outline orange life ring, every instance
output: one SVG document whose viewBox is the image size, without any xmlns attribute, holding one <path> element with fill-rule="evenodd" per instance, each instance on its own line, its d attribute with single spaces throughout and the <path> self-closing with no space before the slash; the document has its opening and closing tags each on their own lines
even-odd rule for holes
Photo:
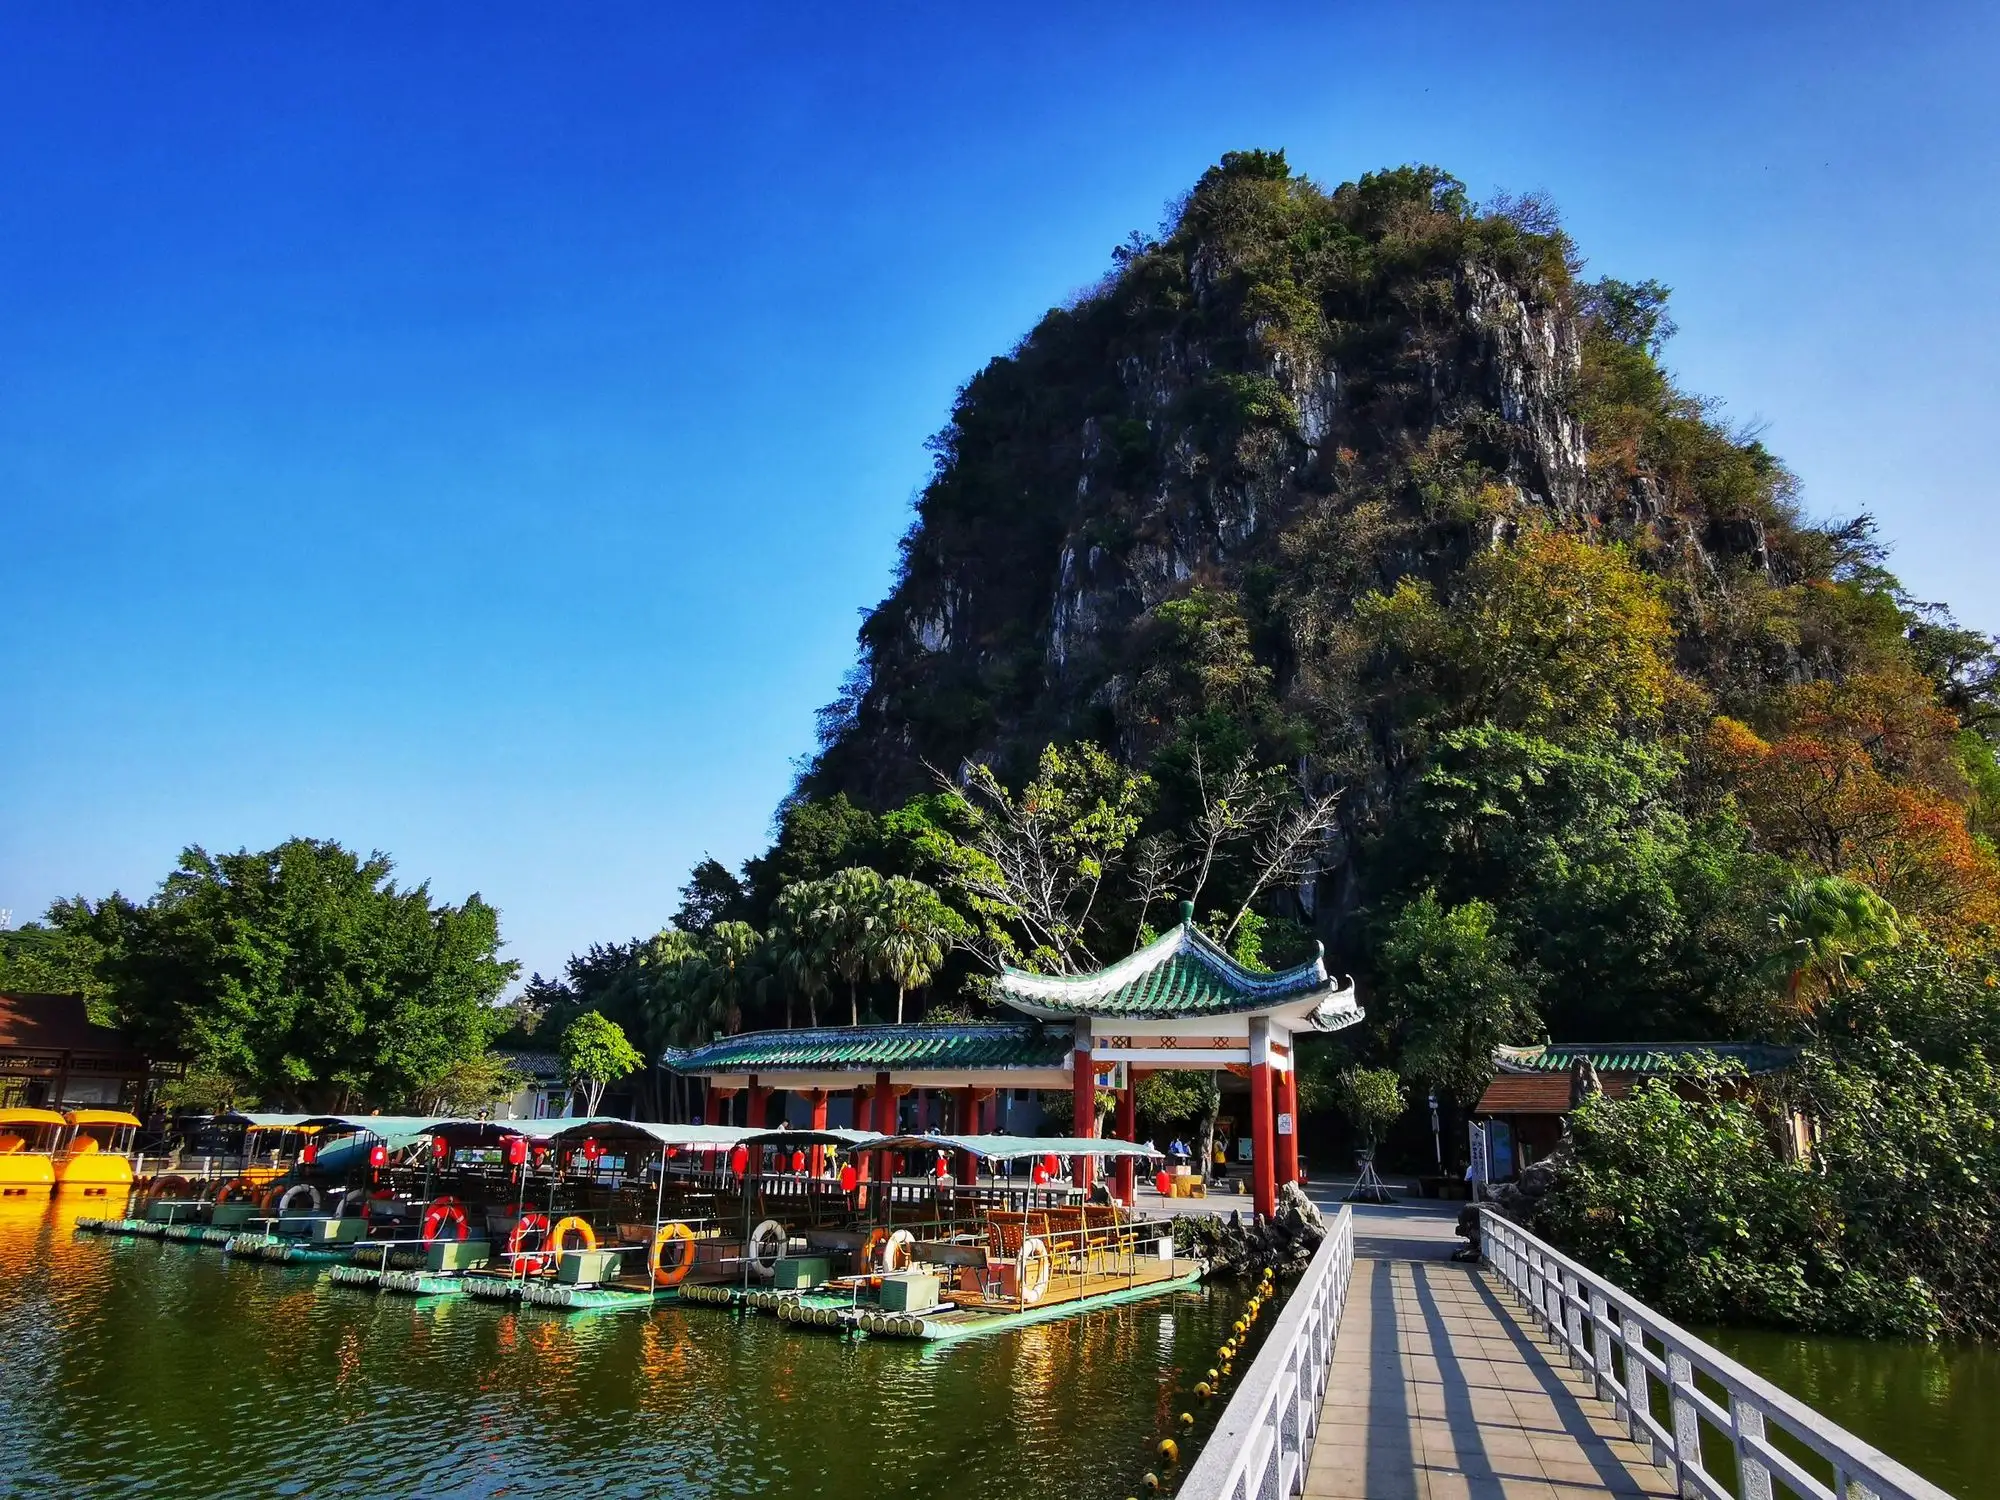
<svg viewBox="0 0 2000 1500">
<path fill-rule="evenodd" d="M 677 1222 L 661 1225 L 651 1244 L 648 1261 L 654 1284 L 660 1287 L 675 1287 L 689 1274 L 696 1261 L 696 1239 L 686 1224 Z M 669 1243 L 675 1246 L 673 1263 L 665 1264 L 666 1251 Z"/>
<path fill-rule="evenodd" d="M 877 1265 L 878 1252 L 889 1240 L 890 1234 L 886 1228 L 877 1227 L 869 1232 L 863 1243 L 860 1254 L 860 1268 L 864 1270 L 871 1269 Z"/>
<path fill-rule="evenodd" d="M 515 1223 L 506 1243 L 506 1253 L 515 1272 L 521 1274 L 533 1274 L 547 1270 L 553 1258 L 547 1252 L 550 1236 L 548 1218 L 543 1214 L 531 1212 L 522 1215 Z M 523 1243 L 531 1235 L 535 1236 L 532 1248 L 524 1250 Z"/>
<path fill-rule="evenodd" d="M 444 1238 L 443 1231 L 447 1225 L 453 1229 L 452 1240 L 463 1241 L 469 1236 L 469 1222 L 464 1207 L 454 1196 L 440 1196 L 429 1205 L 422 1221 L 422 1239 L 428 1241 Z"/>
<path fill-rule="evenodd" d="M 239 1176 L 228 1180 L 218 1191 L 214 1200 L 217 1205 L 235 1202 L 255 1203 L 260 1195 L 262 1186 L 247 1176 Z"/>
<path fill-rule="evenodd" d="M 192 1196 L 192 1184 L 187 1178 L 177 1173 L 164 1173 L 149 1178 L 142 1192 L 145 1199 L 186 1198 Z"/>
<path fill-rule="evenodd" d="M 557 1221 L 550 1232 L 547 1242 L 548 1246 L 558 1258 L 564 1251 L 574 1250 L 587 1251 L 597 1249 L 597 1237 L 591 1225 L 582 1217 L 571 1215 Z M 580 1237 L 580 1243 L 571 1244 L 571 1236 Z"/>
</svg>

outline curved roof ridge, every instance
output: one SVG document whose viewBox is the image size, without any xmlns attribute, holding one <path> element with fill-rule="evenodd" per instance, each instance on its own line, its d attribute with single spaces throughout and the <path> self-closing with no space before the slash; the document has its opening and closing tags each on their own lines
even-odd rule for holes
<svg viewBox="0 0 2000 1500">
<path fill-rule="evenodd" d="M 1113 993 L 1183 953 L 1194 957 L 1226 984 L 1248 995 L 1280 999 L 1325 985 L 1328 978 L 1322 954 L 1284 971 L 1261 973 L 1248 969 L 1191 924 L 1181 922 L 1148 944 L 1090 975 L 1043 975 L 1003 965 L 999 986 L 1003 999 L 1010 991 L 1025 998 L 1080 1004 Z"/>
</svg>

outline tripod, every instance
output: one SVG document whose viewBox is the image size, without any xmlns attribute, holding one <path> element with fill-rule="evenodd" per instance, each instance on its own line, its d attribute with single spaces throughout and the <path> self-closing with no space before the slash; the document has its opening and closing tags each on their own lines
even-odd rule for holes
<svg viewBox="0 0 2000 1500">
<path fill-rule="evenodd" d="M 1373 1146 L 1357 1153 L 1356 1157 L 1359 1173 L 1355 1184 L 1343 1201 L 1387 1204 L 1396 1202 L 1376 1172 L 1373 1159 L 1375 1152 Z"/>
</svg>

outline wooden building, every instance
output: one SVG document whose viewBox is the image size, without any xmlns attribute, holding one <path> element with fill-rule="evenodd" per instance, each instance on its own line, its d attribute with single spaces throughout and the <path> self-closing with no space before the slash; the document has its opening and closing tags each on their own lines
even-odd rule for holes
<svg viewBox="0 0 2000 1500">
<path fill-rule="evenodd" d="M 143 1108 L 150 1080 L 160 1071 L 179 1072 L 178 1064 L 159 1069 L 121 1029 L 93 1024 L 82 996 L 0 993 L 0 1107 L 23 1106 L 44 1108 L 99 1107 L 137 1111 Z"/>
<path fill-rule="evenodd" d="M 1749 1080 L 1766 1079 L 1786 1071 L 1796 1059 L 1797 1049 L 1770 1043 L 1663 1043 L 1555 1044 L 1527 1047 L 1500 1047 L 1495 1054 L 1496 1073 L 1473 1110 L 1474 1121 L 1485 1129 L 1492 1181 L 1508 1181 L 1553 1150 L 1562 1138 L 1565 1118 L 1580 1100 L 1578 1077 L 1586 1063 L 1606 1096 L 1622 1099 L 1645 1080 L 1665 1076 L 1679 1061 L 1699 1057 L 1738 1063 Z M 1802 1120 L 1787 1119 L 1788 1149 L 1803 1152 L 1811 1139 Z"/>
</svg>

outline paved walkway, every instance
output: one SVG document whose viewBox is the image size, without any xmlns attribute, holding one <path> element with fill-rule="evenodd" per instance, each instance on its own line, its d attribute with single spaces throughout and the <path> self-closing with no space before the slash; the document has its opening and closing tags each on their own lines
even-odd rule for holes
<svg viewBox="0 0 2000 1500">
<path fill-rule="evenodd" d="M 1358 1258 L 1335 1348 L 1334 1365 L 1305 1487 L 1305 1496 L 1347 1500 L 1574 1500 L 1600 1495 L 1671 1497 L 1671 1483 L 1630 1440 L 1584 1378 L 1549 1355 L 1548 1348 L 1499 1282 L 1475 1267 L 1435 1259 Z"/>
</svg>

